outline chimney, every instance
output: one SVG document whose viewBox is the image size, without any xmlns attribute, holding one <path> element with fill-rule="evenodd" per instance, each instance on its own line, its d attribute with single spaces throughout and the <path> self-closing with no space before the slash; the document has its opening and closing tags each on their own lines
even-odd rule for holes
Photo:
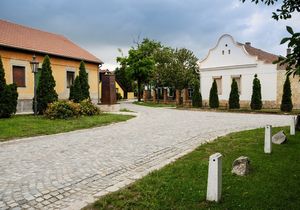
<svg viewBox="0 0 300 210">
<path fill-rule="evenodd" d="M 250 46 L 251 46 L 251 42 L 245 42 L 245 45 Z"/>
<path fill-rule="evenodd" d="M 291 49 L 289 48 L 287 48 L 287 55 L 291 54 Z"/>
</svg>

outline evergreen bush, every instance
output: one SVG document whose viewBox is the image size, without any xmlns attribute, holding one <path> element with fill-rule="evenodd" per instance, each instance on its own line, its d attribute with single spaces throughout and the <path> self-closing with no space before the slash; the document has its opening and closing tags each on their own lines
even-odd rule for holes
<svg viewBox="0 0 300 210">
<path fill-rule="evenodd" d="M 253 82 L 252 95 L 251 99 L 251 103 L 250 105 L 252 110 L 260 110 L 262 107 L 261 91 L 261 87 L 260 80 L 257 78 L 257 74 L 255 74 Z"/>
<path fill-rule="evenodd" d="M 287 112 L 291 112 L 293 108 L 292 99 L 291 85 L 290 82 L 289 77 L 287 74 L 286 78 L 283 88 L 283 93 L 281 103 L 281 111 Z"/>
<path fill-rule="evenodd" d="M 212 86 L 210 90 L 209 103 L 210 108 L 217 108 L 219 107 L 219 103 L 218 92 L 216 81 L 214 80 L 212 84 Z"/>
<path fill-rule="evenodd" d="M 46 55 L 43 61 L 42 68 L 38 83 L 37 90 L 37 96 L 36 94 L 37 100 L 37 110 L 38 114 L 43 114 L 47 108 L 49 103 L 51 103 L 58 100 L 58 96 L 54 88 L 55 88 L 56 84 L 53 76 L 51 66 L 50 59 L 48 55 Z M 33 110 L 34 108 L 34 98 L 33 100 Z"/>
<path fill-rule="evenodd" d="M 88 82 L 88 75 L 86 71 L 85 65 L 83 61 L 81 61 L 79 69 L 79 76 L 80 84 L 81 88 L 82 100 L 87 99 L 89 99 L 90 98 L 89 89 L 90 88 Z"/>
<path fill-rule="evenodd" d="M 233 79 L 232 82 L 231 86 L 231 90 L 229 100 L 229 109 L 239 109 L 240 107 L 239 98 L 238 85 L 235 79 Z"/>
<path fill-rule="evenodd" d="M 76 76 L 76 77 L 73 84 L 70 88 L 70 95 L 69 100 L 72 100 L 77 103 L 83 100 L 84 98 L 83 99 L 81 88 L 79 76 Z"/>
<path fill-rule="evenodd" d="M 202 107 L 202 98 L 201 94 L 199 90 L 199 85 L 196 85 L 195 84 L 193 93 L 192 98 L 192 106 L 195 107 Z"/>
<path fill-rule="evenodd" d="M 70 92 L 69 99 L 72 100 L 77 103 L 81 101 L 86 99 L 90 99 L 89 88 L 90 88 L 88 82 L 88 75 L 86 71 L 84 62 L 82 61 L 81 61 L 79 69 L 79 76 L 76 76 L 74 83 L 70 88 Z"/>
<path fill-rule="evenodd" d="M 2 62 L 1 55 L 0 57 L 0 118 L 8 118 L 13 114 L 16 112 L 17 103 L 18 95 L 17 90 L 17 86 L 14 84 L 7 85 L 6 82 L 5 78 L 5 74 Z"/>
</svg>

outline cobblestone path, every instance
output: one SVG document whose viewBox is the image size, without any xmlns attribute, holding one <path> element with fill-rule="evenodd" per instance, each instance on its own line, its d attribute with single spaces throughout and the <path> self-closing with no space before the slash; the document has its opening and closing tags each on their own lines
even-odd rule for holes
<svg viewBox="0 0 300 210">
<path fill-rule="evenodd" d="M 289 124 L 290 120 L 289 116 L 253 114 L 243 114 L 187 111 L 159 108 L 151 108 L 129 104 L 121 104 L 126 108 L 137 112 L 139 116 L 128 121 L 102 127 L 53 135 L 14 140 L 6 143 L 0 143 L 0 209 L 79 209 L 107 192 L 115 191 L 154 170 L 160 168 L 197 147 L 203 142 L 231 132 L 259 127 L 269 124 L 276 126 Z"/>
</svg>

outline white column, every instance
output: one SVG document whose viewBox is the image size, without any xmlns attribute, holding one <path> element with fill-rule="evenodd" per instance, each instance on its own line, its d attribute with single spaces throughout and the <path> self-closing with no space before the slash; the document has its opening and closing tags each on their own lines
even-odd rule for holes
<svg viewBox="0 0 300 210">
<path fill-rule="evenodd" d="M 295 131 L 296 117 L 294 116 L 293 115 L 291 119 L 290 130 L 290 135 L 295 135 Z"/>
<path fill-rule="evenodd" d="M 207 191 L 207 195 L 206 199 L 209 201 L 214 201 L 218 202 L 221 198 L 222 182 L 222 156 L 220 153 L 216 153 L 212 155 L 211 155 L 209 159 L 208 179 Z"/>
<path fill-rule="evenodd" d="M 270 125 L 266 125 L 265 128 L 265 132 L 264 147 L 264 152 L 267 153 L 271 153 L 272 145 L 272 126 Z"/>
</svg>

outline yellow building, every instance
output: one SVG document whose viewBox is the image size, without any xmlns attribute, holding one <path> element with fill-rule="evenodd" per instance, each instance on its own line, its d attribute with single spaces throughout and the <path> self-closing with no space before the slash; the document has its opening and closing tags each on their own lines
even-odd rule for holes
<svg viewBox="0 0 300 210">
<path fill-rule="evenodd" d="M 0 53 L 5 71 L 5 76 L 7 84 L 16 83 L 18 87 L 18 91 L 19 95 L 17 108 L 19 112 L 26 111 L 31 111 L 34 86 L 34 76 L 31 69 L 30 62 L 34 54 L 41 67 L 45 55 L 49 55 L 51 63 L 52 71 L 56 84 L 55 89 L 60 99 L 68 99 L 70 87 L 73 83 L 74 79 L 79 72 L 79 65 L 81 61 L 85 62 L 90 88 L 90 95 L 92 100 L 96 101 L 98 97 L 98 77 L 99 65 L 103 63 L 102 61 L 90 53 L 75 44 L 63 36 L 34 29 L 9 22 L 8 21 L 0 20 Z"/>
</svg>

